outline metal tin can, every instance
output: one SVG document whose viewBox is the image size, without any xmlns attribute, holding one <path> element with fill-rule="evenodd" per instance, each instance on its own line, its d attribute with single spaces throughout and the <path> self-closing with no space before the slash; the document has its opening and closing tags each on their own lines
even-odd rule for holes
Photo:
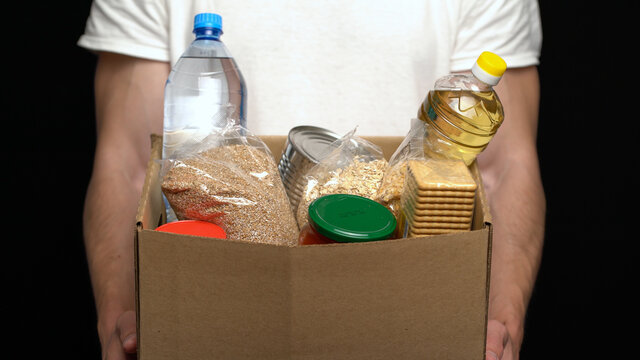
<svg viewBox="0 0 640 360">
<path fill-rule="evenodd" d="M 289 133 L 278 165 L 278 169 L 290 202 L 292 209 L 296 211 L 303 190 L 305 185 L 304 175 L 337 145 L 336 141 L 340 138 L 338 135 L 326 129 L 313 126 L 298 126 L 291 129 Z"/>
</svg>

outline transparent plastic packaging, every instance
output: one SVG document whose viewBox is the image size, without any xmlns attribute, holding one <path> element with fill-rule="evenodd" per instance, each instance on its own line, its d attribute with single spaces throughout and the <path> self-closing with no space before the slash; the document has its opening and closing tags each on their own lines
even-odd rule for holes
<svg viewBox="0 0 640 360">
<path fill-rule="evenodd" d="M 387 163 L 380 147 L 355 135 L 356 128 L 336 141 L 334 148 L 328 155 L 310 169 L 304 177 L 303 191 L 296 212 L 296 220 L 301 229 L 308 221 L 308 209 L 311 202 L 323 195 L 336 194 L 349 194 L 362 196 L 374 200 L 382 180 Z"/>
<path fill-rule="evenodd" d="M 404 186 L 407 164 L 409 160 L 422 160 L 426 159 L 424 150 L 425 142 L 425 133 L 426 123 L 417 119 L 411 119 L 411 127 L 405 138 L 392 155 L 384 172 L 384 176 L 375 199 L 377 201 L 389 209 L 398 220 L 401 210 L 401 198 Z"/>
<path fill-rule="evenodd" d="M 186 145 L 177 149 L 174 158 L 163 160 L 161 172 L 162 180 L 161 185 L 162 191 L 179 220 L 201 220 L 210 222 L 220 226 L 227 232 L 227 239 L 292 246 L 297 244 L 299 231 L 273 157 L 264 142 L 244 128 L 230 121 L 225 128 L 213 132 L 199 143 Z"/>
</svg>

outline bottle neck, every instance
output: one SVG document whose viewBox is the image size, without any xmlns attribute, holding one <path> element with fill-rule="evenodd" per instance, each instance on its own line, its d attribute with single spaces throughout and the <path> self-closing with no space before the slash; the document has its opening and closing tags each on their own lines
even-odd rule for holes
<svg viewBox="0 0 640 360">
<path fill-rule="evenodd" d="M 503 75 L 498 76 L 491 74 L 479 66 L 477 62 L 472 66 L 471 72 L 476 79 L 485 84 L 490 88 L 498 84 L 502 76 Z"/>
<path fill-rule="evenodd" d="M 222 35 L 222 31 L 221 29 L 209 28 L 198 28 L 193 31 L 196 37 L 196 40 L 219 40 L 220 36 Z"/>
<path fill-rule="evenodd" d="M 489 92 L 493 90 L 493 86 L 476 77 L 477 80 L 476 85 L 478 87 L 478 91 L 483 92 Z"/>
</svg>

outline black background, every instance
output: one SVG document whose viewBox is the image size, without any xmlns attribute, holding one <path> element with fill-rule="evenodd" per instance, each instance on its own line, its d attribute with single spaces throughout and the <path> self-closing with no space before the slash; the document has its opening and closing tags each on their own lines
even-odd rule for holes
<svg viewBox="0 0 640 360">
<path fill-rule="evenodd" d="M 635 193 L 639 178 L 632 172 L 637 163 L 638 87 L 633 86 L 637 76 L 637 56 L 632 53 L 638 42 L 631 17 L 633 8 L 609 3 L 596 8 L 581 2 L 540 1 L 544 36 L 540 72 L 542 94 L 540 111 L 539 152 L 548 208 L 545 245 L 541 268 L 528 313 L 521 359 L 592 359 L 633 353 L 635 317 L 630 316 L 638 298 L 630 291 L 638 286 L 631 274 L 637 232 Z M 4 229 L 2 237 L 3 276 L 2 309 L 8 334 L 3 341 L 10 358 L 60 358 L 100 359 L 93 300 L 83 247 L 81 218 L 85 191 L 90 176 L 95 138 L 93 91 L 94 56 L 76 45 L 89 12 L 90 0 L 58 2 L 44 2 L 10 13 L 15 16 L 2 24 L 6 50 L 3 57 L 2 116 L 5 159 L 3 170 Z"/>
</svg>

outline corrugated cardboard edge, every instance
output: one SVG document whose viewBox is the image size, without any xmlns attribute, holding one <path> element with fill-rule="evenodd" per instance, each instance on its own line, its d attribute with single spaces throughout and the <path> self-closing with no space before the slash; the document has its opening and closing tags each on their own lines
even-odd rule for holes
<svg viewBox="0 0 640 360">
<path fill-rule="evenodd" d="M 152 175 L 159 171 L 160 164 L 155 160 L 161 158 L 162 146 L 162 136 L 153 133 L 150 138 L 151 142 L 151 152 L 145 176 L 144 182 L 136 216 L 136 227 L 134 237 L 134 260 L 137 265 L 139 261 L 139 235 L 145 226 L 142 219 L 149 219 L 153 218 L 151 214 L 146 214 L 153 206 L 147 206 L 147 202 L 159 198 L 156 196 L 146 196 L 144 195 L 154 191 L 159 191 L 158 177 Z M 139 266 L 135 265 L 135 295 L 136 317 L 136 324 L 140 324 L 140 312 L 136 310 L 140 308 L 139 295 Z M 136 326 L 136 333 L 138 341 L 141 339 L 139 326 Z M 138 352 L 140 349 L 139 342 L 138 344 Z M 158 218 L 158 222 L 162 220 Z"/>
<path fill-rule="evenodd" d="M 484 218 L 483 220 L 485 224 L 490 225 L 492 222 L 492 218 L 490 209 L 488 201 L 480 172 L 476 161 L 470 166 L 470 170 L 472 175 L 478 184 L 477 190 L 478 192 L 478 196 L 480 200 L 480 205 L 481 205 Z"/>
<path fill-rule="evenodd" d="M 473 176 L 478 184 L 477 190 L 478 192 L 477 197 L 482 208 L 483 218 L 483 227 L 488 230 L 487 262 L 486 281 L 486 298 L 485 305 L 486 303 L 485 316 L 485 331 L 484 335 L 485 339 L 485 348 L 483 352 L 486 353 L 486 341 L 487 337 L 486 326 L 488 323 L 489 300 L 490 292 L 491 266 L 493 234 L 492 217 L 488 199 L 486 195 L 486 191 L 484 187 L 481 175 L 476 161 L 474 162 L 470 169 Z"/>
</svg>

